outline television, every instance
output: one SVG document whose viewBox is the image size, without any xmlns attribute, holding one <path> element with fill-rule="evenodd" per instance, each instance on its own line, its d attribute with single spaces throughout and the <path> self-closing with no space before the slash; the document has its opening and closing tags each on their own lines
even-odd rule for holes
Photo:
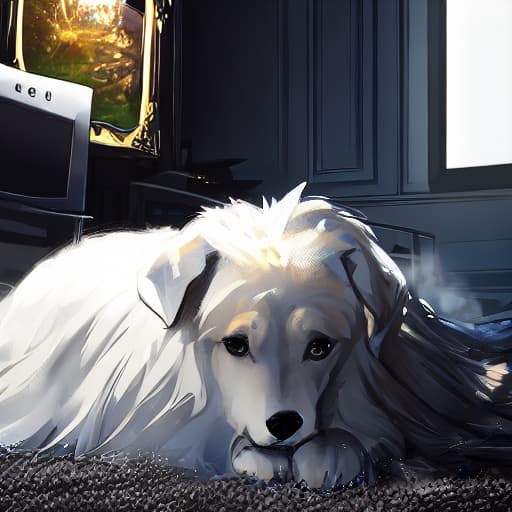
<svg viewBox="0 0 512 512">
<path fill-rule="evenodd" d="M 26 205 L 62 212 L 81 213 L 85 211 L 85 203 L 91 108 L 93 90 L 89 87 L 29 73 L 0 64 L 0 199 L 17 201 Z"/>
<path fill-rule="evenodd" d="M 175 2 L 154 0 L 4 0 L 0 44 L 3 54 L 2 62 L 28 72 L 85 85 L 94 89 L 91 118 L 90 141 L 100 145 L 112 147 L 136 156 L 158 156 L 160 151 L 160 127 L 162 119 L 162 102 L 159 96 L 158 85 L 161 69 L 172 57 L 169 41 L 170 7 Z M 160 54 L 161 43 L 168 47 Z M 166 87 L 169 95 L 172 87 Z"/>
</svg>

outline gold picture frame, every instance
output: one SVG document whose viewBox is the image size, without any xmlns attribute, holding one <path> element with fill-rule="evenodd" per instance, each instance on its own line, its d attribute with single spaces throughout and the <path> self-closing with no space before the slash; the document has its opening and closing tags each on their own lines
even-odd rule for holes
<svg viewBox="0 0 512 512">
<path fill-rule="evenodd" d="M 157 3 L 153 0 L 144 0 L 144 12 L 138 10 L 124 0 L 18 0 L 15 9 L 15 26 L 14 65 L 22 70 L 87 85 L 94 89 L 90 138 L 91 142 L 112 147 L 129 149 L 155 156 L 159 154 L 158 54 L 161 32 L 167 19 L 172 0 Z"/>
</svg>

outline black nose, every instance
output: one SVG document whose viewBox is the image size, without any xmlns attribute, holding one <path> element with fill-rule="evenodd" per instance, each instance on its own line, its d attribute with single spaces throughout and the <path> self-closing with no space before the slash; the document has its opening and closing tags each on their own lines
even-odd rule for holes
<svg viewBox="0 0 512 512">
<path fill-rule="evenodd" d="M 298 430 L 299 430 L 303 423 L 302 417 L 296 411 L 279 411 L 270 417 L 266 422 L 267 427 L 270 433 L 280 441 L 284 440 L 290 437 Z"/>
</svg>

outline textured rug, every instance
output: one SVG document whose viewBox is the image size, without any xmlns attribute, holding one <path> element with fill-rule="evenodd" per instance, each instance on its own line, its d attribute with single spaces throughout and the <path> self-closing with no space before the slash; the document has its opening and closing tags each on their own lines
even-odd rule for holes
<svg viewBox="0 0 512 512">
<path fill-rule="evenodd" d="M 155 459 L 119 460 L 92 459 L 76 460 L 69 456 L 36 462 L 32 453 L 8 453 L 0 450 L 0 511 L 7 511 L 195 511 L 354 511 L 397 511 L 404 512 L 477 510 L 498 512 L 512 510 L 512 480 L 492 471 L 473 478 L 419 478 L 409 475 L 406 479 L 388 478 L 370 487 L 365 485 L 328 492 L 312 491 L 294 484 L 272 485 L 250 479 L 221 479 L 202 482 Z"/>
</svg>

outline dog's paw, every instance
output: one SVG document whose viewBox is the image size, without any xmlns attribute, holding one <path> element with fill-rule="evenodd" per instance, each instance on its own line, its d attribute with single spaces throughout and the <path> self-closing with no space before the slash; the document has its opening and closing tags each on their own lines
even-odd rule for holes
<svg viewBox="0 0 512 512">
<path fill-rule="evenodd" d="M 348 433 L 338 430 L 330 430 L 324 434 L 316 436 L 298 448 L 293 455 L 292 465 L 293 477 L 296 482 L 305 482 L 311 488 L 321 488 L 328 491 L 336 486 L 345 485 L 359 477 L 365 470 L 365 454 L 360 444 Z"/>
<path fill-rule="evenodd" d="M 283 481 L 289 480 L 291 476 L 290 465 L 290 460 L 287 454 L 276 450 L 260 448 L 254 446 L 247 442 L 242 441 L 238 441 L 232 451 L 232 465 L 235 472 L 241 475 L 245 475 L 254 476 L 262 480 L 277 479 Z"/>
</svg>

